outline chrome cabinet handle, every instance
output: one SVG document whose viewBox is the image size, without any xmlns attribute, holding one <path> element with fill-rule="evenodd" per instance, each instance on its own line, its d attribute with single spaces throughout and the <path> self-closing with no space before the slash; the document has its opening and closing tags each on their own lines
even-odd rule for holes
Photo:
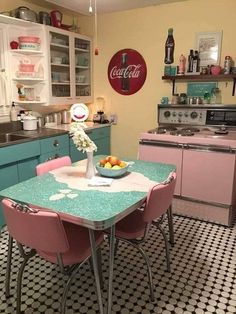
<svg viewBox="0 0 236 314">
<path fill-rule="evenodd" d="M 54 147 L 58 147 L 59 145 L 59 144 L 58 140 L 55 140 L 53 144 Z"/>
<path fill-rule="evenodd" d="M 49 158 L 45 161 L 48 161 L 59 158 L 60 156 L 60 155 L 56 153 L 54 156 L 48 157 Z"/>
</svg>

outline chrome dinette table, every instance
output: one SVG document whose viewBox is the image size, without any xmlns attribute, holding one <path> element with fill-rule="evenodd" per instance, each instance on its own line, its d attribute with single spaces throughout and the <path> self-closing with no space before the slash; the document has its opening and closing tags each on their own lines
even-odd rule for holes
<svg viewBox="0 0 236 314">
<path fill-rule="evenodd" d="M 130 166 L 128 172 L 123 176 L 118 178 L 114 178 L 110 186 L 88 186 L 89 180 L 85 177 L 86 163 L 86 159 L 67 166 L 54 170 L 42 176 L 35 177 L 0 191 L 0 196 L 9 198 L 17 202 L 25 204 L 29 204 L 50 209 L 59 213 L 62 220 L 83 226 L 88 228 L 89 232 L 94 270 L 100 313 L 104 313 L 97 263 L 94 230 L 101 230 L 110 229 L 109 262 L 109 276 L 108 289 L 107 314 L 111 314 L 112 302 L 112 288 L 114 257 L 115 231 L 115 224 L 124 217 L 141 205 L 150 187 L 159 182 L 166 180 L 170 173 L 175 170 L 175 166 L 168 164 L 147 162 L 139 160 L 127 160 Z M 94 163 L 95 163 L 105 156 L 94 156 Z"/>
</svg>

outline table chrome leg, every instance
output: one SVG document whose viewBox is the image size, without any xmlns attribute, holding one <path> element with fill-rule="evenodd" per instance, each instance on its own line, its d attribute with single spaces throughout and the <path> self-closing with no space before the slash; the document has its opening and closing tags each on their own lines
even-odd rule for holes
<svg viewBox="0 0 236 314">
<path fill-rule="evenodd" d="M 94 231 L 91 229 L 89 229 L 89 234 L 91 247 L 92 255 L 93 267 L 95 279 L 96 286 L 97 292 L 98 301 L 99 305 L 100 314 L 102 314 L 104 313 L 102 299 L 100 281 L 98 271 L 97 259 L 96 244 L 95 240 Z"/>
<path fill-rule="evenodd" d="M 170 206 L 167 211 L 168 222 L 169 230 L 169 240 L 171 245 L 174 246 L 174 242 L 175 242 L 174 238 L 174 234 L 173 219 L 172 206 Z"/>
<path fill-rule="evenodd" d="M 8 245 L 7 262 L 6 274 L 5 285 L 5 295 L 7 299 L 10 295 L 10 283 L 11 271 L 12 257 L 12 253 L 13 239 L 9 234 Z"/>
<path fill-rule="evenodd" d="M 110 243 L 109 250 L 109 278 L 108 295 L 108 299 L 107 314 L 111 314 L 112 302 L 112 290 L 113 276 L 114 258 L 115 237 L 115 225 L 112 225 L 110 229 Z"/>
</svg>

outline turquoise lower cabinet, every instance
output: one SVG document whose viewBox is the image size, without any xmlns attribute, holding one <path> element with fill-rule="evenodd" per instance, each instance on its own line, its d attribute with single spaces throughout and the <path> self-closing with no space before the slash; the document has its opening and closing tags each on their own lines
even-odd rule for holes
<svg viewBox="0 0 236 314">
<path fill-rule="evenodd" d="M 56 136 L 55 136 L 47 138 L 40 140 L 40 146 L 41 154 L 39 159 L 39 163 L 45 162 L 45 161 L 53 159 L 64 156 L 69 155 L 69 138 L 67 134 Z"/>
<path fill-rule="evenodd" d="M 23 143 L 15 145 L 11 145 L 4 147 L 0 147 L 0 190 L 4 189 L 15 184 L 32 177 L 35 175 L 35 168 L 38 163 L 40 151 L 39 141 L 30 141 L 32 142 Z M 4 218 L 2 214 L 2 209 L 0 204 L 0 230 L 5 223 Z"/>
<path fill-rule="evenodd" d="M 13 164 L 6 165 L 4 166 L 0 166 L 0 190 L 4 189 L 19 182 L 18 179 L 18 174 L 17 163 L 13 163 Z"/>
<path fill-rule="evenodd" d="M 41 155 L 40 154 L 39 163 L 45 162 L 49 160 L 50 160 L 64 156 L 69 156 L 69 147 L 67 148 L 66 148 L 59 149 L 55 152 L 56 151 L 52 152 L 45 153 Z"/>
<path fill-rule="evenodd" d="M 86 153 L 82 153 L 84 152 L 78 150 L 74 144 L 71 138 L 70 141 L 70 155 L 72 162 L 74 162 L 87 158 L 86 155 Z"/>
<path fill-rule="evenodd" d="M 15 163 L 10 165 L 4 166 L 0 166 L 0 190 L 4 189 L 8 187 L 17 183 L 18 183 L 18 175 L 17 164 Z M 0 206 L 0 230 L 5 223 L 4 217 L 3 217 L 1 205 Z M 1 197 L 0 200 L 1 202 Z"/>
<path fill-rule="evenodd" d="M 99 155 L 97 154 L 106 155 L 110 155 L 110 126 L 105 126 L 107 127 L 101 127 L 93 129 L 90 129 L 86 130 L 87 135 L 91 138 L 90 139 L 94 141 L 97 146 L 97 152 L 94 153 L 94 155 Z M 74 162 L 87 158 L 86 153 L 82 153 L 81 151 L 78 151 L 73 142 L 71 138 L 70 140 L 70 156 L 72 160 L 72 162 Z"/>
<path fill-rule="evenodd" d="M 38 159 L 38 155 L 37 157 L 30 158 L 26 160 L 20 161 L 18 164 L 18 174 L 19 182 L 29 179 L 35 176 L 36 175 L 36 171 L 35 169 L 38 163 L 39 157 Z"/>
<path fill-rule="evenodd" d="M 108 138 L 100 138 L 102 139 L 98 139 L 94 141 L 97 146 L 97 152 L 96 150 L 95 155 L 110 155 L 110 137 L 108 141 Z"/>
</svg>

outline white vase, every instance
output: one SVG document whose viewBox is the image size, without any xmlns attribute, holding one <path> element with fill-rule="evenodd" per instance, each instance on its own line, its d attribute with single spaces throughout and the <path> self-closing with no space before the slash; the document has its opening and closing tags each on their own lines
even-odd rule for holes
<svg viewBox="0 0 236 314">
<path fill-rule="evenodd" d="M 86 178 L 91 179 L 95 174 L 95 169 L 93 161 L 93 151 L 89 152 L 87 152 L 87 159 L 86 174 Z"/>
</svg>

